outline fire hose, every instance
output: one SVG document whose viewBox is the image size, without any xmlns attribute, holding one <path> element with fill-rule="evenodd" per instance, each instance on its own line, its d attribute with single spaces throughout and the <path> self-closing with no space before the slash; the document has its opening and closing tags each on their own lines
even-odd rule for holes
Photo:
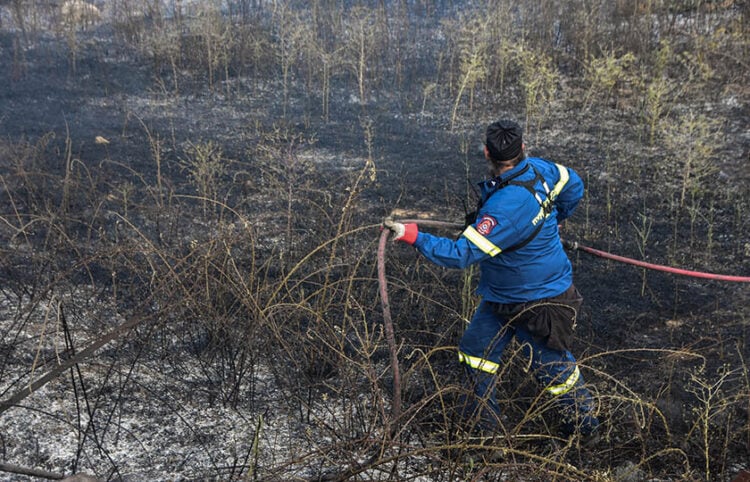
<svg viewBox="0 0 750 482">
<path fill-rule="evenodd" d="M 377 254 L 377 266 L 379 287 L 386 340 L 389 347 L 391 367 L 393 379 L 393 400 L 391 410 L 392 421 L 397 421 L 401 414 L 401 384 L 398 360 L 398 347 L 395 340 L 395 334 L 390 310 L 385 269 L 385 250 L 390 230 L 383 229 L 380 236 Z M 407 220 L 398 221 L 405 223 L 416 223 L 422 226 L 442 228 L 451 228 L 460 229 L 463 225 L 449 222 L 428 220 Z M 388 431 L 392 436 L 397 430 L 397 425 L 391 425 Z"/>
<path fill-rule="evenodd" d="M 386 340 L 389 346 L 393 381 L 393 400 L 391 410 L 392 421 L 397 421 L 401 414 L 401 384 L 398 360 L 398 347 L 396 343 L 387 289 L 387 281 L 385 271 L 385 250 L 390 230 L 383 229 L 380 236 L 377 257 L 378 278 Z M 579 250 L 599 257 L 658 271 L 699 278 L 735 282 L 750 282 L 750 277 L 718 274 L 694 271 L 646 262 L 613 254 L 582 245 L 577 242 L 564 240 L 563 245 L 566 249 L 574 251 Z M 404 219 L 397 222 L 405 223 L 415 223 L 419 226 L 452 229 L 463 229 L 463 224 L 435 220 L 415 219 Z M 398 427 L 393 425 L 389 428 L 391 433 L 395 433 Z"/>
<path fill-rule="evenodd" d="M 377 254 L 377 269 L 386 340 L 389 347 L 393 384 L 393 400 L 391 410 L 391 420 L 388 424 L 388 433 L 392 436 L 398 432 L 398 421 L 401 416 L 401 384 L 398 357 L 398 347 L 396 343 L 387 289 L 387 281 L 385 271 L 385 250 L 390 230 L 382 229 Z M 125 333 L 145 320 L 134 318 L 117 327 L 50 371 L 44 376 L 36 380 L 7 400 L 0 400 L 0 414 L 15 405 L 67 369 L 91 355 L 102 346 Z M 693 271 L 645 262 L 595 249 L 575 242 L 563 241 L 563 246 L 571 251 L 579 250 L 600 257 L 653 270 L 700 278 L 734 282 L 750 282 L 750 277 L 725 275 Z M 61 479 L 64 475 L 0 463 L 0 472 L 5 472 L 35 476 L 51 479 Z M 463 229 L 463 224 L 435 220 L 415 219 L 398 220 L 403 223 L 415 223 L 421 226 L 448 229 Z M 343 480 L 344 475 L 337 474 L 342 477 L 325 478 L 325 480 Z M 359 469 L 355 467 L 350 471 L 355 474 Z"/>
<path fill-rule="evenodd" d="M 564 248 L 571 250 L 580 250 L 596 256 L 649 269 L 681 275 L 699 278 L 735 282 L 750 282 L 750 277 L 718 274 L 694 271 L 646 262 L 613 254 L 582 245 L 574 241 L 563 241 Z"/>
</svg>

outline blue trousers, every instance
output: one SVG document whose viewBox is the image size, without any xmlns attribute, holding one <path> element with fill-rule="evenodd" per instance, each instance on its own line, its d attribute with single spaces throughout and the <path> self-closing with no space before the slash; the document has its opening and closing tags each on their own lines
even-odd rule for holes
<svg viewBox="0 0 750 482">
<path fill-rule="evenodd" d="M 514 326 L 502 317 L 494 312 L 490 303 L 481 301 L 459 344 L 459 361 L 466 365 L 469 382 L 473 387 L 475 400 L 466 407 L 472 416 L 478 416 L 483 428 L 492 430 L 495 423 L 499 420 L 500 410 L 494 391 L 496 374 L 499 369 L 502 355 L 506 347 L 514 337 L 520 342 L 526 355 L 530 357 L 530 366 L 537 380 L 550 395 L 554 397 L 561 416 L 561 432 L 565 437 L 577 432 L 585 435 L 593 431 L 599 423 L 593 412 L 594 404 L 591 394 L 584 384 L 584 379 L 571 352 L 551 349 L 533 339 L 530 333 L 522 327 Z"/>
</svg>

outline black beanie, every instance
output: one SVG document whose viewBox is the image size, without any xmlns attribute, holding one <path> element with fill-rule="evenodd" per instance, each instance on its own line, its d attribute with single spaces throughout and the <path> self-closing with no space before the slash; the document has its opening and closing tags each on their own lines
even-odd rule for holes
<svg viewBox="0 0 750 482">
<path fill-rule="evenodd" d="M 500 120 L 488 125 L 486 133 L 486 145 L 491 158 L 496 161 L 502 161 L 514 159 L 521 153 L 522 147 L 522 130 L 519 124 L 513 121 L 505 120 Z"/>
</svg>

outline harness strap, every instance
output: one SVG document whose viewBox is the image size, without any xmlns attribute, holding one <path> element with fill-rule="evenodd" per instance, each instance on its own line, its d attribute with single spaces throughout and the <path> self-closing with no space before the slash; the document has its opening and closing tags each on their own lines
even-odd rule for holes
<svg viewBox="0 0 750 482">
<path fill-rule="evenodd" d="M 482 251 L 492 257 L 503 252 L 511 252 L 519 249 L 530 243 L 539 233 L 544 225 L 543 221 L 552 213 L 554 200 L 555 200 L 569 180 L 569 173 L 566 167 L 559 164 L 555 164 L 559 172 L 560 178 L 551 191 L 548 184 L 542 175 L 532 166 L 531 167 L 535 174 L 534 179 L 527 181 L 518 181 L 514 179 L 526 171 L 530 165 L 512 177 L 502 182 L 497 189 L 501 189 L 509 185 L 517 185 L 525 188 L 531 193 L 540 205 L 540 210 L 531 222 L 536 227 L 533 233 L 525 240 L 504 250 L 497 246 L 480 233 L 471 225 L 466 228 L 462 234 Z M 536 191 L 535 187 L 538 182 L 541 182 L 546 194 L 546 200 Z"/>
<path fill-rule="evenodd" d="M 543 176 L 532 166 L 535 175 L 534 179 L 527 181 L 517 181 L 513 180 L 508 183 L 526 188 L 536 199 L 540 206 L 540 214 L 545 218 L 551 213 L 552 205 L 549 201 L 551 192 L 547 183 Z M 533 233 L 525 240 L 509 248 L 505 249 L 505 252 L 511 252 L 520 249 L 528 244 L 538 235 L 542 228 L 544 223 L 540 222 L 539 214 L 531 221 L 536 227 Z M 540 180 L 545 191 L 546 199 L 542 199 L 541 195 L 536 191 L 535 186 Z"/>
</svg>

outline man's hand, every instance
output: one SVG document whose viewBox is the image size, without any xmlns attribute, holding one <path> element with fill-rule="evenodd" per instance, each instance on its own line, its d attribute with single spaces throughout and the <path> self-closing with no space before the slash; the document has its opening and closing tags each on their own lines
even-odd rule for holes
<svg viewBox="0 0 750 482">
<path fill-rule="evenodd" d="M 418 233 L 418 229 L 417 225 L 413 223 L 405 224 L 394 221 L 391 216 L 385 218 L 382 224 L 384 228 L 390 229 L 394 236 L 394 241 L 401 241 L 411 245 L 416 241 Z"/>
<path fill-rule="evenodd" d="M 394 240 L 400 240 L 404 236 L 406 228 L 404 224 L 400 223 L 394 221 L 392 217 L 389 216 L 384 219 L 383 223 L 383 227 L 390 229 L 394 236 Z"/>
</svg>

